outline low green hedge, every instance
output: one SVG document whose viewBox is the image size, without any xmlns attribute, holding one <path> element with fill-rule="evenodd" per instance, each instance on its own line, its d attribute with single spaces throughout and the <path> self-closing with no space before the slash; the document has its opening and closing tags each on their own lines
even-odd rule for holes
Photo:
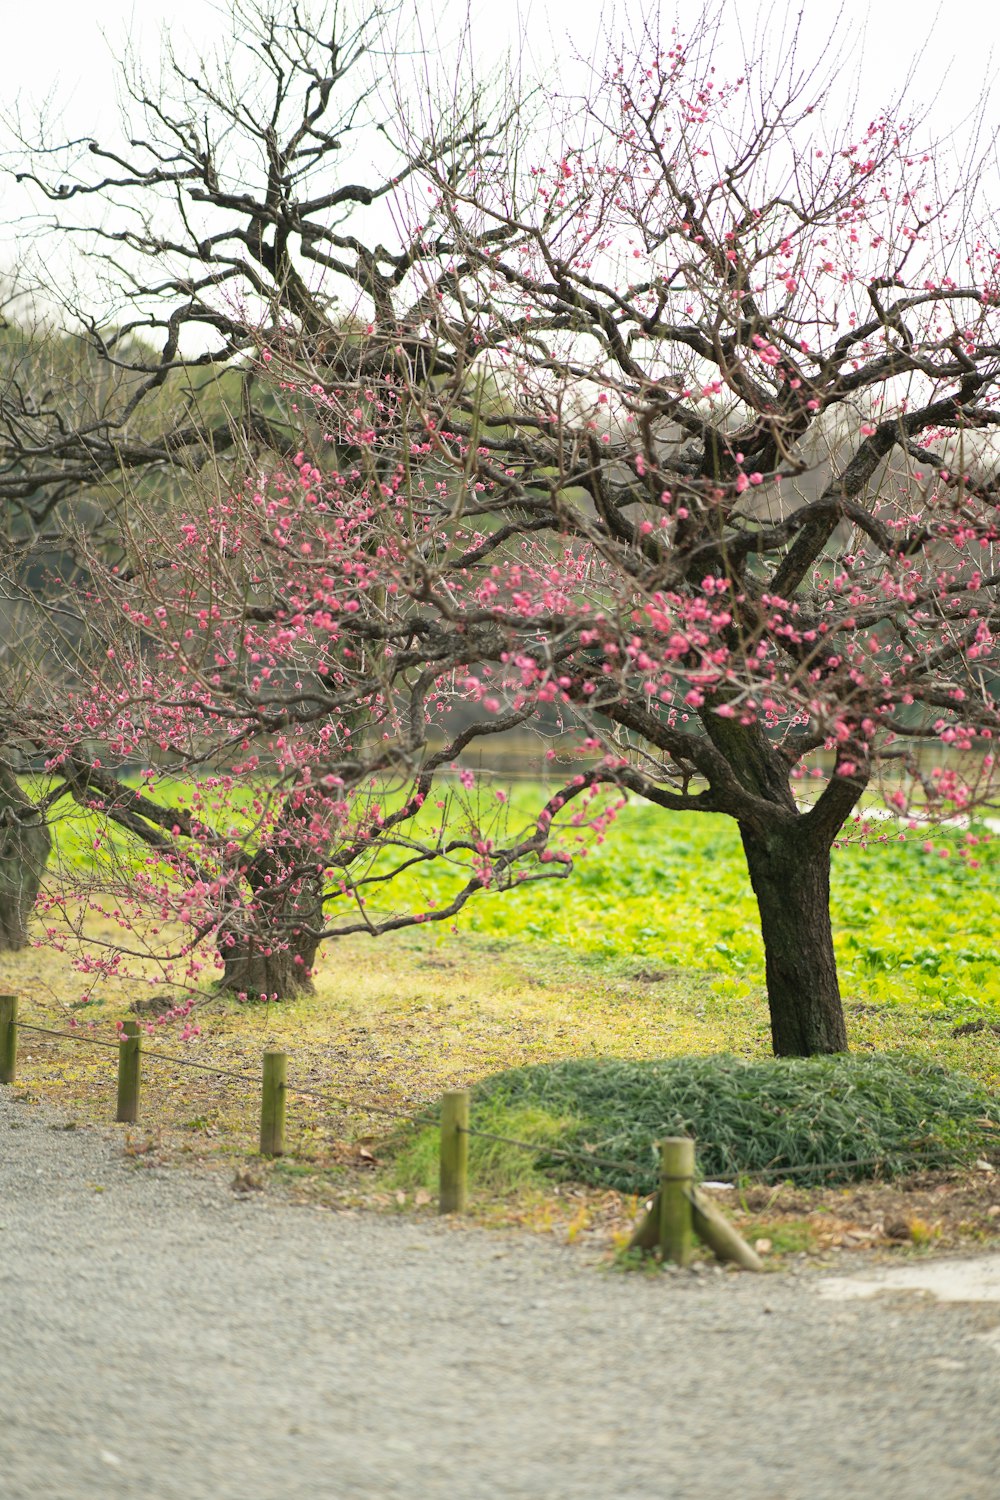
<svg viewBox="0 0 1000 1500">
<path fill-rule="evenodd" d="M 472 1092 L 472 1127 L 537 1143 L 536 1167 L 549 1174 L 636 1193 L 648 1192 L 656 1181 L 656 1142 L 666 1134 L 688 1134 L 696 1138 L 698 1167 L 703 1177 L 732 1179 L 742 1174 L 788 1175 L 802 1184 L 892 1177 L 921 1168 L 968 1160 L 1000 1148 L 1000 1099 L 967 1077 L 912 1057 L 851 1055 L 749 1062 L 730 1055 L 650 1061 L 578 1060 L 518 1068 L 483 1080 Z M 501 1186 L 505 1174 L 522 1181 L 530 1170 L 526 1152 L 472 1139 L 472 1181 L 486 1177 Z M 429 1175 L 435 1145 L 430 1138 L 409 1149 L 413 1168 L 421 1157 Z M 553 1153 L 554 1146 L 581 1153 L 570 1163 Z"/>
</svg>

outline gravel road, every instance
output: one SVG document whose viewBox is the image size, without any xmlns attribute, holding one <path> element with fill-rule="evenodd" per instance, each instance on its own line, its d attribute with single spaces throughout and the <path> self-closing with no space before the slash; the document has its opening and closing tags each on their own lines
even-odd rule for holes
<svg viewBox="0 0 1000 1500">
<path fill-rule="evenodd" d="M 530 1500 L 679 1500 L 726 1492 L 748 1500 L 843 1500 L 872 1495 L 920 1500 L 995 1500 L 1000 1486 L 1000 1303 L 940 1302 L 909 1291 L 862 1300 L 825 1295 L 813 1275 L 608 1275 L 576 1252 L 528 1239 L 422 1221 L 337 1213 L 289 1206 L 269 1194 L 238 1198 L 218 1178 L 135 1166 L 112 1137 L 54 1128 L 52 1119 L 0 1092 L 0 1497 L 17 1500 Z"/>
</svg>

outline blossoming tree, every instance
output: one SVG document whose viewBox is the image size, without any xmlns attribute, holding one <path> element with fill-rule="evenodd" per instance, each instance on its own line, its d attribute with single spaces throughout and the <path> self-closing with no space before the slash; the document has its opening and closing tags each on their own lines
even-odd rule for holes
<svg viewBox="0 0 1000 1500">
<path fill-rule="evenodd" d="M 94 813 L 99 873 L 114 830 L 149 851 L 144 873 L 124 863 L 117 898 L 184 922 L 183 959 L 214 943 L 230 988 L 281 994 L 305 980 L 320 942 L 342 934 L 452 918 L 475 894 L 562 875 L 627 793 L 664 809 L 725 814 L 738 824 L 760 913 L 775 1053 L 808 1054 L 847 1047 L 829 916 L 831 847 L 869 788 L 897 815 L 966 813 L 989 793 L 998 711 L 997 415 L 999 251 L 937 179 L 938 163 L 898 119 L 883 117 L 832 141 L 817 100 L 789 79 L 715 81 L 707 34 L 619 59 L 547 158 L 499 148 L 459 177 L 426 165 L 412 199 L 396 202 L 420 258 L 358 305 L 334 366 L 278 330 L 257 358 L 300 409 L 303 436 L 294 463 L 248 472 L 241 489 L 190 504 L 175 530 L 136 509 L 117 572 L 95 566 L 90 619 L 105 644 L 100 667 L 46 739 L 55 807 L 66 792 Z M 479 796 L 461 757 L 478 739 L 534 725 L 576 761 L 526 818 L 508 815 L 502 793 Z M 443 860 L 456 877 L 448 899 L 398 911 L 390 894 L 399 870 Z M 124 785 L 108 767 L 130 758 L 152 766 L 141 789 Z"/>
</svg>

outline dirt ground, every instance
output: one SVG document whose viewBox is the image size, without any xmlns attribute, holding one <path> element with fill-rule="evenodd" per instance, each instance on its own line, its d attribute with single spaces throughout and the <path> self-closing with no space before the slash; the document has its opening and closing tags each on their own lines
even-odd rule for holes
<svg viewBox="0 0 1000 1500">
<path fill-rule="evenodd" d="M 772 1270 L 794 1265 L 826 1267 L 849 1260 L 882 1261 L 917 1255 L 974 1251 L 1000 1245 L 1000 1168 L 984 1159 L 970 1171 L 932 1171 L 893 1181 L 804 1189 L 787 1184 L 707 1187 L 708 1194 Z M 374 1137 L 328 1139 L 275 1161 L 264 1161 L 253 1148 L 240 1150 L 232 1141 L 213 1139 L 210 1131 L 119 1125 L 82 1119 L 78 1110 L 61 1128 L 72 1129 L 98 1124 L 120 1142 L 122 1151 L 140 1167 L 169 1167 L 222 1178 L 236 1197 L 261 1194 L 285 1202 L 407 1216 L 417 1220 L 436 1216 L 435 1196 L 426 1190 L 406 1191 L 386 1187 L 380 1141 Z M 467 1219 L 487 1229 L 521 1229 L 588 1252 L 589 1258 L 626 1266 L 632 1262 L 627 1243 L 651 1201 L 573 1183 L 553 1183 L 542 1190 L 526 1189 L 501 1196 L 473 1191 Z M 43 1099 L 36 1090 L 21 1088 L 15 1096 L 26 1102 Z"/>
<path fill-rule="evenodd" d="M 86 1008 L 61 999 L 80 985 L 63 958 L 38 949 L 2 957 L 0 990 L 21 994 L 18 1095 L 60 1109 L 66 1125 L 112 1130 L 128 1155 L 151 1166 L 174 1165 L 225 1176 L 237 1194 L 264 1192 L 300 1201 L 347 1205 L 423 1217 L 436 1211 L 430 1192 L 393 1189 L 385 1166 L 386 1142 L 398 1125 L 396 1115 L 418 1113 L 445 1088 L 462 1087 L 495 1069 L 588 1051 L 653 1056 L 665 1026 L 688 1005 L 701 1029 L 725 1026 L 727 1012 L 714 1010 L 697 975 L 689 1000 L 656 992 L 646 975 L 609 976 L 601 983 L 572 972 L 526 972 L 515 962 L 485 962 L 480 952 L 407 945 L 361 950 L 325 973 L 316 997 L 253 1010 L 211 1000 L 199 1012 L 203 1035 L 184 1045 L 125 986 Z M 996 1148 L 969 1170 L 922 1173 L 901 1181 L 807 1190 L 786 1184 L 709 1189 L 720 1205 L 773 1267 L 798 1260 L 829 1265 L 844 1256 L 873 1258 L 981 1247 L 1000 1238 L 1000 1131 Z M 518 1226 L 619 1260 L 644 1205 L 635 1198 L 563 1182 L 497 1197 L 476 1193 L 470 1216 L 484 1225 Z M 288 1155 L 269 1164 L 257 1154 L 260 1058 L 266 1047 L 288 1048 L 294 1088 L 314 1091 L 290 1099 Z M 141 1125 L 114 1126 L 117 1018 L 137 1015 L 154 1030 L 145 1036 Z M 985 1031 L 949 1042 L 951 1049 L 996 1049 L 1000 1039 Z M 707 1036 L 676 1035 L 674 1046 L 705 1051 Z M 50 1027 L 58 1037 L 29 1029 Z M 961 1067 L 963 1057 L 941 1058 Z"/>
</svg>

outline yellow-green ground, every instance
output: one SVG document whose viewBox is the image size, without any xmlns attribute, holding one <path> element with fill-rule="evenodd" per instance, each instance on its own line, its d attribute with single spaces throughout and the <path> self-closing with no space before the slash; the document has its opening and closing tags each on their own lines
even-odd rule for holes
<svg viewBox="0 0 1000 1500">
<path fill-rule="evenodd" d="M 436 935 L 424 930 L 377 941 L 351 937 L 329 947 L 320 959 L 314 995 L 279 1004 L 243 1006 L 220 998 L 207 999 L 194 1014 L 203 1035 L 183 1044 L 174 1025 L 145 1038 L 141 1125 L 117 1128 L 136 1159 L 193 1163 L 232 1173 L 236 1188 L 249 1190 L 266 1181 L 315 1199 L 432 1211 L 428 1192 L 399 1189 L 386 1162 L 387 1144 L 400 1127 L 391 1112 L 418 1113 L 446 1090 L 523 1063 L 592 1055 L 643 1058 L 720 1051 L 765 1057 L 770 1049 L 763 991 L 751 983 L 721 985 L 712 971 L 658 969 L 640 962 L 583 962 L 564 947 L 506 942 L 479 934 Z M 1000 1229 L 1000 1173 L 928 1176 L 906 1187 L 803 1193 L 755 1189 L 729 1205 L 748 1233 L 778 1252 L 978 1240 Z M 19 993 L 22 1022 L 76 1033 L 77 1041 L 62 1040 L 21 1029 L 17 1086 L 26 1097 L 54 1104 L 79 1125 L 111 1125 L 115 1106 L 116 1052 L 86 1041 L 114 1041 L 114 1021 L 136 1015 L 131 1003 L 148 996 L 126 980 L 105 984 L 91 1005 L 73 1007 L 82 984 L 66 957 L 44 948 L 0 956 L 0 991 Z M 953 1037 L 954 1025 L 931 1010 L 847 1001 L 851 1047 L 883 1051 L 904 1047 L 997 1086 L 1000 1076 L 1000 1038 L 990 1029 Z M 514 1193 L 475 1195 L 475 1212 L 483 1220 L 540 1227 L 572 1239 L 622 1245 L 639 1205 L 617 1194 L 561 1185 L 539 1189 L 536 1185 Z M 288 1156 L 269 1166 L 256 1155 L 261 1055 L 269 1047 L 289 1053 Z M 151 1052 L 236 1071 L 251 1081 L 226 1079 L 148 1056 Z M 324 1100 L 294 1094 L 296 1086 L 324 1095 Z"/>
</svg>

